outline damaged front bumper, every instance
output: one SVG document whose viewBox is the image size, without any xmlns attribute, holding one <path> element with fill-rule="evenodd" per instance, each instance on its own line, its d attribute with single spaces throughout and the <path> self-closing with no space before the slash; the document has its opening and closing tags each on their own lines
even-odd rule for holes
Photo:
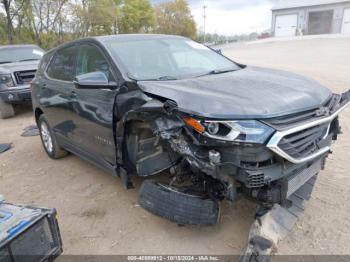
<svg viewBox="0 0 350 262">
<path fill-rule="evenodd" d="M 350 98 L 350 90 L 342 95 L 333 95 L 322 108 L 279 119 L 264 120 L 263 122 L 276 130 L 265 144 L 243 143 L 237 143 L 233 141 L 223 141 L 203 135 L 189 126 L 185 128 L 186 132 L 177 131 L 169 136 L 169 130 L 162 130 L 163 138 L 169 142 L 173 151 L 186 160 L 194 173 L 203 173 L 223 184 L 225 189 L 222 193 L 225 198 L 233 201 L 242 194 L 259 202 L 271 204 L 284 204 L 292 194 L 323 169 L 326 158 L 329 154 L 332 140 L 336 140 L 340 130 L 338 115 L 349 104 Z"/>
</svg>

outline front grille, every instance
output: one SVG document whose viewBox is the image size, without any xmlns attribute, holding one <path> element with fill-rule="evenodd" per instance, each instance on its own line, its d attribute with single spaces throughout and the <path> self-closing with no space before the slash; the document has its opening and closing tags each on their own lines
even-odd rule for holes
<svg viewBox="0 0 350 262">
<path fill-rule="evenodd" d="M 308 128 L 298 132 L 287 135 L 281 139 L 277 146 L 292 157 L 298 159 L 305 157 L 319 150 L 319 142 L 324 139 L 327 134 L 329 130 L 329 123 L 319 125 Z"/>
<path fill-rule="evenodd" d="M 265 122 L 273 127 L 278 130 L 282 130 L 296 126 L 308 121 L 313 120 L 327 116 L 334 112 L 337 108 L 342 96 L 334 94 L 331 98 L 327 100 L 321 108 L 314 109 L 302 112 L 270 119 L 266 120 Z"/>
<path fill-rule="evenodd" d="M 17 84 L 21 85 L 22 84 L 26 84 L 31 82 L 31 81 L 35 76 L 36 70 L 29 70 L 25 71 L 19 71 L 14 73 L 16 80 Z"/>
</svg>

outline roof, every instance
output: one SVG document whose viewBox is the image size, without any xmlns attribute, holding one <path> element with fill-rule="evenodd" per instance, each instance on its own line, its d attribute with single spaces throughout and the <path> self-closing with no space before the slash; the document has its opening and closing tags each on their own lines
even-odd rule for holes
<svg viewBox="0 0 350 262">
<path fill-rule="evenodd" d="M 322 5 L 332 4 L 345 3 L 350 3 L 350 0 L 279 0 L 276 5 L 272 8 L 272 10 L 276 10 L 293 8 L 304 7 Z"/>
<path fill-rule="evenodd" d="M 116 35 L 109 35 L 92 37 L 92 38 L 97 40 L 103 42 L 110 40 L 118 40 L 131 41 L 135 40 L 135 41 L 139 40 L 156 39 L 183 38 L 185 37 L 175 35 L 155 34 L 118 34 Z"/>
<path fill-rule="evenodd" d="M 86 41 L 96 41 L 104 45 L 111 40 L 126 41 L 134 41 L 156 39 L 170 39 L 179 38 L 186 39 L 185 37 L 176 35 L 156 34 L 118 34 L 114 35 L 110 35 L 96 36 L 77 39 L 72 41 L 66 42 L 55 47 L 47 51 L 46 54 L 52 53 L 53 52 L 58 49 L 65 48 L 63 47 L 69 46 L 75 43 L 80 43 Z"/>
</svg>

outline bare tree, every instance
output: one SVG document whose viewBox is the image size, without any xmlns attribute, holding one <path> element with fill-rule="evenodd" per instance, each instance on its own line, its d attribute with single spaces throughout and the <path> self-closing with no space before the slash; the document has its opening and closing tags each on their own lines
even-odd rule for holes
<svg viewBox="0 0 350 262">
<path fill-rule="evenodd" d="M 64 5 L 69 1 L 67 0 L 31 0 L 31 13 L 30 22 L 32 30 L 34 34 L 35 40 L 41 45 L 41 37 L 44 33 L 49 34 L 47 33 L 53 32 L 59 35 L 62 28 L 63 19 L 62 12 Z"/>
<path fill-rule="evenodd" d="M 1 0 L 1 4 L 2 4 L 5 11 L 7 23 L 7 28 L 8 42 L 13 45 L 14 39 L 14 20 L 18 18 L 18 17 L 25 5 L 26 1 L 27 0 Z"/>
</svg>

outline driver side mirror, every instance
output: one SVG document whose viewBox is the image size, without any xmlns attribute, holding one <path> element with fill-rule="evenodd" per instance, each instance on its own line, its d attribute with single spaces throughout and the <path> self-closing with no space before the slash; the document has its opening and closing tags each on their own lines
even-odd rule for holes
<svg viewBox="0 0 350 262">
<path fill-rule="evenodd" d="M 108 88 L 115 87 L 118 85 L 114 82 L 109 82 L 108 79 L 104 73 L 102 72 L 96 71 L 98 72 L 92 72 L 76 76 L 76 77 L 74 81 L 75 85 L 80 88 L 88 88 L 92 89 L 99 88 Z"/>
</svg>

